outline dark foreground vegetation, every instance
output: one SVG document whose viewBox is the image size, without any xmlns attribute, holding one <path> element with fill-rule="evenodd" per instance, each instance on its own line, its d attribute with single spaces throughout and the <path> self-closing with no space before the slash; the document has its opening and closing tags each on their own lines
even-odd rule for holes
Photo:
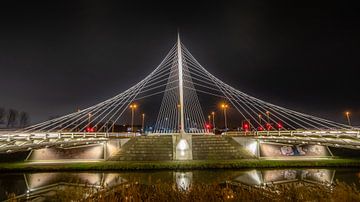
<svg viewBox="0 0 360 202">
<path fill-rule="evenodd" d="M 39 195 L 34 198 L 31 197 L 27 199 L 35 199 L 49 201 L 97 201 L 101 202 L 114 201 L 268 201 L 324 201 L 360 201 L 360 191 L 353 185 L 348 185 L 341 182 L 337 182 L 333 185 L 323 184 L 315 184 L 300 182 L 278 185 L 270 185 L 258 187 L 252 187 L 244 185 L 236 186 L 229 184 L 194 184 L 184 188 L 174 183 L 161 183 L 159 182 L 152 185 L 144 185 L 136 183 L 127 183 L 110 188 L 102 189 L 95 189 L 75 186 L 58 188 L 51 193 Z M 21 201 L 21 198 L 16 198 L 13 194 L 9 194 L 9 201 Z"/>
</svg>

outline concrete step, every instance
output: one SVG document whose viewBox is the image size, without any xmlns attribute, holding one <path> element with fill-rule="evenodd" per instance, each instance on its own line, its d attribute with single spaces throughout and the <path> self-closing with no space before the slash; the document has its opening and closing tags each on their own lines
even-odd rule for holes
<svg viewBox="0 0 360 202">
<path fill-rule="evenodd" d="M 193 141 L 193 145 L 197 145 L 201 144 L 199 145 L 208 144 L 228 144 L 228 141 L 223 140 L 221 141 Z"/>
<path fill-rule="evenodd" d="M 157 161 L 172 160 L 173 158 L 173 151 L 172 136 L 149 136 L 145 137 L 136 137 L 132 138 L 129 142 L 124 145 L 119 152 L 109 158 L 109 160 L 116 160 L 120 161 L 124 160 L 131 161 L 154 161 L 159 160 Z"/>
<path fill-rule="evenodd" d="M 228 146 L 230 147 L 196 147 L 194 148 L 193 146 L 193 151 L 216 151 L 214 152 L 221 151 L 231 151 L 229 150 L 238 151 L 236 150 L 237 148 L 233 146 Z"/>
<path fill-rule="evenodd" d="M 231 137 L 221 136 L 193 136 L 192 142 L 193 150 L 193 160 L 199 160 L 232 159 L 239 159 L 244 158 L 244 156 L 248 157 L 248 154 L 241 149 L 242 146 L 232 140 Z"/>
<path fill-rule="evenodd" d="M 134 146 L 130 146 L 132 147 L 128 147 L 126 150 L 134 151 L 143 150 L 166 150 L 164 151 L 171 150 L 172 152 L 172 146 L 171 148 L 169 147 L 146 147 L 142 146 L 138 147 Z"/>
<path fill-rule="evenodd" d="M 172 155 L 172 153 L 169 154 L 167 153 L 156 154 L 152 153 L 124 153 L 120 155 L 117 156 L 133 157 L 157 157 L 155 156 L 164 157 L 171 157 Z"/>
<path fill-rule="evenodd" d="M 158 153 L 171 154 L 174 152 L 172 150 L 162 151 L 157 150 L 151 151 L 137 150 L 139 151 L 125 151 L 122 153 L 131 154 L 154 154 L 161 155 Z"/>
<path fill-rule="evenodd" d="M 239 151 L 235 149 L 231 150 L 193 150 L 193 153 L 210 153 L 219 154 L 219 155 L 227 153 L 228 154 L 237 154 Z"/>
<path fill-rule="evenodd" d="M 116 160 L 121 161 L 171 161 L 172 159 L 173 158 L 166 157 L 162 158 L 164 157 L 148 157 L 144 158 L 140 157 L 121 157 Z"/>
<path fill-rule="evenodd" d="M 232 147 L 232 144 L 226 143 L 228 144 L 224 144 L 223 143 L 219 144 L 200 144 L 194 145 L 193 143 L 193 147 Z"/>
</svg>

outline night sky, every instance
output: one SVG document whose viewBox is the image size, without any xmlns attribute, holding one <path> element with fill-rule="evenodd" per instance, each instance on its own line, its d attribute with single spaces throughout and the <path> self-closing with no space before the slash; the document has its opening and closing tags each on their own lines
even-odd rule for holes
<svg viewBox="0 0 360 202">
<path fill-rule="evenodd" d="M 29 112 L 32 123 L 45 120 L 52 116 L 61 115 L 95 104 L 127 89 L 151 72 L 158 64 L 176 41 L 177 30 L 179 27 L 183 42 L 201 64 L 217 77 L 236 88 L 265 101 L 310 114 L 345 123 L 344 111 L 350 110 L 353 125 L 360 125 L 360 15 L 359 8 L 344 1 L 334 4 L 327 2 L 303 1 L 296 3 L 265 1 L 246 1 L 234 3 L 227 1 L 200 1 L 196 3 L 183 1 L 169 1 L 164 4 L 151 1 L 134 3 L 84 0 L 80 1 L 37 3 L 30 1 L 12 1 L 11 5 L 0 5 L 0 107 L 11 108 Z"/>
</svg>

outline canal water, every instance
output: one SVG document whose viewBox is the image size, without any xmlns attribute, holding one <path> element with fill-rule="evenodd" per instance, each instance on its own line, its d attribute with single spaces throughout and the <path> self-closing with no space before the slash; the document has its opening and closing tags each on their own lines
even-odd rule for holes
<svg viewBox="0 0 360 202">
<path fill-rule="evenodd" d="M 245 170 L 215 170 L 171 171 L 149 171 L 127 172 L 59 172 L 37 173 L 0 173 L 0 201 L 6 200 L 10 193 L 22 199 L 28 197 L 35 199 L 43 197 L 48 193 L 60 186 L 85 186 L 99 188 L 111 187 L 127 183 L 137 183 L 146 185 L 150 185 L 158 183 L 170 183 L 185 191 L 193 184 L 201 183 L 210 184 L 220 184 L 229 183 L 236 186 L 257 186 L 257 187 L 276 184 L 290 184 L 294 182 L 301 182 L 316 185 L 324 184 L 331 185 L 337 181 L 344 182 L 351 185 L 352 183 L 360 189 L 360 169 L 329 169 L 317 168 L 307 169 L 269 169 L 257 170 L 253 169 Z"/>
</svg>

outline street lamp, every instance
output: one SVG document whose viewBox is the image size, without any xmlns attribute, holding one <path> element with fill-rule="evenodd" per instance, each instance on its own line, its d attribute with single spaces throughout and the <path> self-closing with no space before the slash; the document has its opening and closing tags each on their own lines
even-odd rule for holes
<svg viewBox="0 0 360 202">
<path fill-rule="evenodd" d="M 268 131 L 272 129 L 272 127 L 270 121 L 270 112 L 268 111 L 266 111 L 267 121 L 266 125 L 265 123 L 266 129 L 267 131 L 268 129 Z"/>
<path fill-rule="evenodd" d="M 213 131 L 215 135 L 215 112 L 211 112 L 213 124 Z"/>
<path fill-rule="evenodd" d="M 223 110 L 224 116 L 225 130 L 226 132 L 227 130 L 227 119 L 226 110 L 227 112 L 228 105 L 223 103 L 222 105 L 221 103 L 221 107 Z"/>
<path fill-rule="evenodd" d="M 131 131 L 134 132 L 133 128 L 134 122 L 134 111 L 137 107 L 137 105 L 135 104 L 131 104 L 130 106 L 132 118 L 131 116 Z"/>
<path fill-rule="evenodd" d="M 144 132 L 144 125 L 145 117 L 145 113 L 143 113 L 142 116 L 142 132 Z"/>
<path fill-rule="evenodd" d="M 258 115 L 259 119 L 259 123 L 261 127 L 261 123 L 262 115 L 261 114 Z"/>
<path fill-rule="evenodd" d="M 209 131 L 210 133 L 211 121 L 211 115 L 208 115 L 208 123 L 206 128 L 208 133 Z"/>
<path fill-rule="evenodd" d="M 268 124 L 270 121 L 269 119 L 270 113 L 269 111 L 266 111 L 267 119 Z"/>
<path fill-rule="evenodd" d="M 350 112 L 348 111 L 346 111 L 345 114 L 347 118 L 348 124 L 350 126 L 351 126 L 350 117 Z"/>
</svg>

